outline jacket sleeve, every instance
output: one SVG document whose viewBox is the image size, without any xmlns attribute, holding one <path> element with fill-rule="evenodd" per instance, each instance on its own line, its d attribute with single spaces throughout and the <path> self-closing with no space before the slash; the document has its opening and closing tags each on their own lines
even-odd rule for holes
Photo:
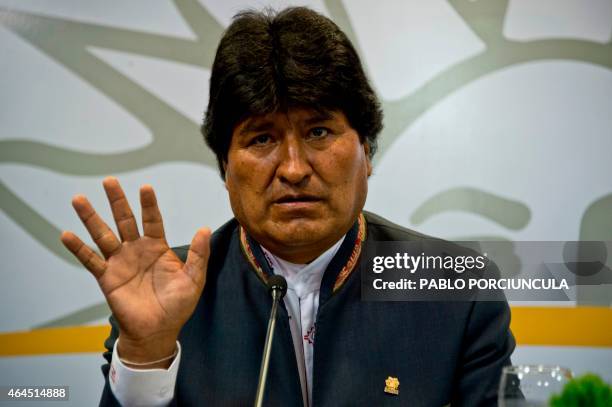
<svg viewBox="0 0 612 407">
<path fill-rule="evenodd" d="M 511 364 L 510 357 L 515 347 L 515 340 L 509 328 L 510 320 L 510 309 L 505 299 L 498 301 L 477 301 L 473 303 L 463 342 L 463 348 L 462 359 L 458 368 L 456 385 L 451 404 L 453 406 L 497 406 L 497 397 L 499 384 L 503 367 Z"/>
</svg>

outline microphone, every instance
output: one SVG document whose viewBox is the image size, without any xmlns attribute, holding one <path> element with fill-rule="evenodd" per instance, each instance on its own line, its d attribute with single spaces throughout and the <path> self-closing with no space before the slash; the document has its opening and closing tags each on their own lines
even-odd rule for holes
<svg viewBox="0 0 612 407">
<path fill-rule="evenodd" d="M 273 302 L 268 324 L 259 377 L 255 402 L 255 407 L 261 407 L 265 390 L 269 362 L 275 327 L 276 317 L 278 305 L 280 301 L 286 293 L 287 289 L 287 282 L 282 276 L 278 275 L 269 276 L 267 284 L 269 291 L 272 297 Z"/>
</svg>

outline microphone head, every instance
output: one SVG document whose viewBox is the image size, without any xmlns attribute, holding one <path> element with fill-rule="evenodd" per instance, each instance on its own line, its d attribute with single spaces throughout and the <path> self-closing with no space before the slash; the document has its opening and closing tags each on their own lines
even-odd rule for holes
<svg viewBox="0 0 612 407">
<path fill-rule="evenodd" d="M 280 293 L 280 300 L 285 296 L 287 289 L 287 283 L 284 277 L 279 275 L 273 275 L 268 278 L 267 282 L 270 293 L 277 291 Z"/>
</svg>

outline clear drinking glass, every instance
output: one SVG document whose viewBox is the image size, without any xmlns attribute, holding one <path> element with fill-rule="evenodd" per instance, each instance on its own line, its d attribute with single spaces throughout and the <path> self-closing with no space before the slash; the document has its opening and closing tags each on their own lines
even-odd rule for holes
<svg viewBox="0 0 612 407">
<path fill-rule="evenodd" d="M 498 405 L 501 407 L 537 407 L 548 406 L 548 402 L 553 394 L 557 394 L 561 393 L 564 386 L 573 376 L 571 370 L 557 366 L 533 365 L 520 365 L 518 366 L 508 366 L 503 369 L 498 396 Z"/>
</svg>

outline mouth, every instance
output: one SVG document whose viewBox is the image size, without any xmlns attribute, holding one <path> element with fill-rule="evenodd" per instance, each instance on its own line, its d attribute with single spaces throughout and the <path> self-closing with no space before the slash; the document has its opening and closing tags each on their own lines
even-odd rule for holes
<svg viewBox="0 0 612 407">
<path fill-rule="evenodd" d="M 275 204 L 283 206 L 307 206 L 318 203 L 323 200 L 317 196 L 301 194 L 299 195 L 285 195 L 273 201 Z"/>
</svg>

